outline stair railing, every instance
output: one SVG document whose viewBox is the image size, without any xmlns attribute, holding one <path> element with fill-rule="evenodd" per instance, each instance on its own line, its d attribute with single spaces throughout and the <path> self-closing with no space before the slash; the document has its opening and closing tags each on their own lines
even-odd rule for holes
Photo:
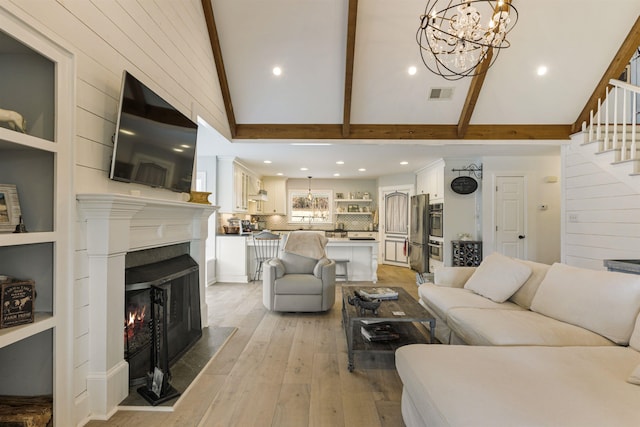
<svg viewBox="0 0 640 427">
<path fill-rule="evenodd" d="M 588 127 L 583 122 L 583 129 L 587 138 L 587 142 L 598 142 L 598 151 L 620 150 L 619 161 L 639 159 L 637 135 L 638 116 L 640 115 L 640 110 L 638 106 L 638 100 L 640 100 L 640 87 L 613 78 L 608 83 L 612 86 L 607 88 L 604 102 L 598 98 L 597 112 L 591 111 Z"/>
</svg>

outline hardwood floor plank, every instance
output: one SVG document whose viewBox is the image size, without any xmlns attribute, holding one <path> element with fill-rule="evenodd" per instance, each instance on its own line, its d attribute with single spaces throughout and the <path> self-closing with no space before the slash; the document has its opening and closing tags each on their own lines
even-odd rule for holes
<svg viewBox="0 0 640 427">
<path fill-rule="evenodd" d="M 336 353 L 316 353 L 314 357 L 311 390 L 309 426 L 318 427 L 332 426 L 337 427 L 345 425 L 344 414 L 341 397 L 339 392 L 340 388 L 340 378 L 338 370 L 339 368 Z"/>
<path fill-rule="evenodd" d="M 303 383 L 283 384 L 281 388 L 272 423 L 271 426 L 284 427 L 297 427 L 309 425 L 310 391 L 310 382 L 305 384 Z"/>
</svg>

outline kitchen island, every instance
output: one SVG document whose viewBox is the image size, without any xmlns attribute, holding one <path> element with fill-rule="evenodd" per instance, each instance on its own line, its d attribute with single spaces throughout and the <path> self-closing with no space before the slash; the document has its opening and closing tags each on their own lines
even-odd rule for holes
<svg viewBox="0 0 640 427">
<path fill-rule="evenodd" d="M 256 265 L 254 245 L 252 235 L 216 235 L 216 282 L 246 283 L 252 280 Z M 366 281 L 377 282 L 378 253 L 378 240 L 351 240 L 347 238 L 330 238 L 326 248 L 327 257 L 333 259 L 348 259 L 349 281 Z M 284 234 L 280 245 L 281 251 L 284 246 L 286 239 L 286 234 Z"/>
</svg>

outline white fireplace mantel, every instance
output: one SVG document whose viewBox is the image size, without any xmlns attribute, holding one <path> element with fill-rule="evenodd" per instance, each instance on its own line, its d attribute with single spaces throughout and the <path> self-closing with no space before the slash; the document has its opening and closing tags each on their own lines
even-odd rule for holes
<svg viewBox="0 0 640 427">
<path fill-rule="evenodd" d="M 80 194 L 76 196 L 81 229 L 86 237 L 86 251 L 88 259 L 89 281 L 90 329 L 89 371 L 87 378 L 87 391 L 92 419 L 107 419 L 117 410 L 117 406 L 128 394 L 128 365 L 124 358 L 123 328 L 125 289 L 125 255 L 129 252 L 186 242 L 190 242 L 190 254 L 200 266 L 199 277 L 202 327 L 207 327 L 208 311 L 205 295 L 207 262 L 205 250 L 208 233 L 208 217 L 218 209 L 210 205 L 177 201 L 154 199 L 127 195 L 102 194 Z"/>
</svg>

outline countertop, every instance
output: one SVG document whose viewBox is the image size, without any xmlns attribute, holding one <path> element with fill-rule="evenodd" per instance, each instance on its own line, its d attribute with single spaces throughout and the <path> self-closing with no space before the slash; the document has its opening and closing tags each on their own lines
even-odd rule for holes
<svg viewBox="0 0 640 427">
<path fill-rule="evenodd" d="M 640 260 L 636 259 L 630 259 L 628 260 L 604 260 L 603 263 L 608 270 L 628 273 L 635 274 L 640 274 Z"/>
</svg>

